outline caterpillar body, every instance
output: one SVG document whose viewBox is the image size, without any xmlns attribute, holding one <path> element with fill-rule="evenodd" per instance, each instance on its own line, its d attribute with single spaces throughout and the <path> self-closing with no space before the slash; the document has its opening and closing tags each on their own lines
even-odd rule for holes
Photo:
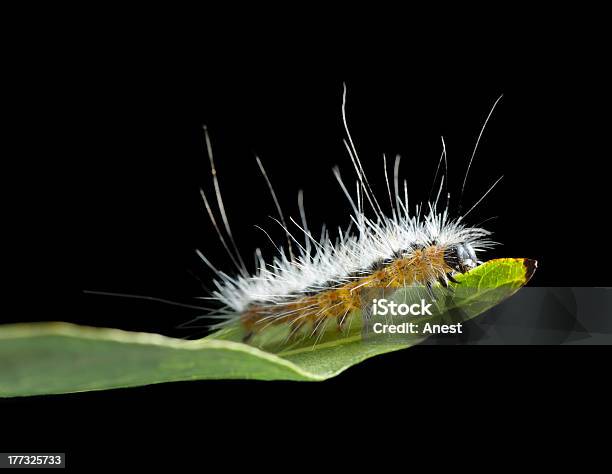
<svg viewBox="0 0 612 474">
<path fill-rule="evenodd" d="M 208 316 L 222 320 L 214 328 L 240 324 L 244 330 L 244 340 L 249 341 L 267 328 L 280 325 L 288 325 L 288 338 L 296 334 L 319 335 L 331 326 L 343 331 L 361 305 L 362 292 L 375 288 L 399 288 L 418 285 L 429 289 L 437 283 L 447 287 L 457 273 L 464 273 L 482 263 L 476 255 L 494 245 L 487 230 L 466 225 L 464 219 L 498 183 L 499 178 L 479 200 L 462 217 L 452 218 L 449 214 L 449 193 L 443 210 L 437 210 L 446 174 L 442 173 L 436 200 L 414 207 L 414 215 L 410 211 L 406 179 L 401 187 L 399 178 L 400 158 L 395 158 L 392 183 L 388 177 L 386 156 L 384 162 L 389 213 L 384 212 L 368 181 L 354 145 L 346 121 L 346 86 L 343 93 L 342 114 L 346 135 L 345 144 L 356 175 L 356 191 L 350 193 L 337 167 L 332 170 L 350 206 L 351 222 L 348 228 L 339 230 L 334 238 L 325 227 L 317 238 L 308 228 L 301 190 L 298 197 L 301 222 L 290 219 L 298 232 L 292 233 L 289 229 L 271 184 L 261 162 L 257 157 L 257 162 L 271 192 L 279 217 L 278 224 L 283 228 L 287 242 L 285 246 L 274 243 L 278 253 L 270 263 L 265 261 L 260 250 L 256 249 L 257 270 L 252 274 L 248 272 L 234 241 L 222 200 L 209 137 L 205 127 L 206 145 L 210 162 L 220 221 L 216 218 L 209 200 L 203 190 L 202 195 L 206 209 L 222 243 L 238 270 L 236 277 L 220 271 L 198 250 L 198 255 L 217 275 L 214 281 L 215 289 L 209 298 L 219 303 L 222 307 Z M 464 186 L 481 135 L 500 97 L 494 104 L 482 127 L 463 182 Z M 435 177 L 443 162 L 446 168 L 446 150 L 444 144 Z"/>
</svg>

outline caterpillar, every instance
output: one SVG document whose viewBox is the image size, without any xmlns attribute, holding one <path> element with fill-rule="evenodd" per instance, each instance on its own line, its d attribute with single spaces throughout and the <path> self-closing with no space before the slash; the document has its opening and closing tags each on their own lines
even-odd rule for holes
<svg viewBox="0 0 612 474">
<path fill-rule="evenodd" d="M 351 213 L 349 227 L 339 229 L 334 237 L 325 227 L 317 238 L 311 232 L 307 223 L 302 190 L 298 195 L 300 222 L 290 218 L 297 231 L 291 233 L 271 183 L 260 159 L 255 158 L 273 199 L 279 218 L 274 220 L 282 227 L 287 243 L 278 244 L 262 229 L 276 248 L 277 253 L 271 262 L 266 262 L 259 248 L 255 252 L 257 267 L 254 273 L 249 273 L 236 245 L 222 199 L 209 136 L 205 126 L 204 133 L 217 203 L 216 212 L 203 189 L 201 194 L 206 210 L 222 244 L 237 270 L 234 276 L 217 269 L 201 251 L 197 251 L 200 258 L 216 275 L 213 281 L 215 287 L 210 297 L 221 307 L 208 316 L 222 320 L 214 328 L 237 324 L 243 328 L 245 343 L 271 326 L 288 326 L 288 338 L 296 334 L 319 335 L 332 325 L 342 332 L 360 306 L 363 292 L 373 288 L 399 288 L 419 285 L 429 289 L 438 283 L 444 287 L 455 280 L 454 275 L 467 272 L 482 263 L 477 256 L 495 244 L 490 238 L 491 232 L 483 228 L 468 226 L 464 220 L 501 179 L 501 176 L 467 212 L 456 218 L 451 217 L 449 209 L 450 193 L 446 194 L 446 205 L 438 211 L 447 169 L 446 147 L 442 138 L 442 150 L 434 179 L 434 185 L 443 162 L 446 173 L 442 173 L 436 199 L 424 205 L 418 203 L 411 214 L 406 180 L 400 185 L 400 156 L 396 157 L 393 168 L 393 180 L 389 179 L 387 159 L 383 156 L 389 212 L 385 213 L 367 178 L 350 133 L 346 117 L 346 85 L 342 97 L 342 119 L 346 135 L 344 143 L 356 175 L 355 192 L 350 192 L 337 166 L 333 168 L 333 173 L 347 200 Z M 462 194 L 479 141 L 501 95 L 494 104 L 481 129 L 463 181 Z"/>
</svg>

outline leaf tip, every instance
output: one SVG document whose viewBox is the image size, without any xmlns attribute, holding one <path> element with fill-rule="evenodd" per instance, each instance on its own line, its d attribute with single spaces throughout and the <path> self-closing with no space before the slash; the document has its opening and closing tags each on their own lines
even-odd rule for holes
<svg viewBox="0 0 612 474">
<path fill-rule="evenodd" d="M 523 259 L 523 264 L 525 268 L 525 282 L 528 282 L 536 271 L 538 262 L 534 259 Z"/>
</svg>

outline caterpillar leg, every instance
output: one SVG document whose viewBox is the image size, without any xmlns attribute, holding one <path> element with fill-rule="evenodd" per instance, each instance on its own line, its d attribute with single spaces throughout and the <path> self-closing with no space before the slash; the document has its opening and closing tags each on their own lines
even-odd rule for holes
<svg viewBox="0 0 612 474">
<path fill-rule="evenodd" d="M 446 276 L 447 279 L 452 282 L 456 284 L 461 284 L 457 280 L 453 278 L 452 274 L 448 273 Z"/>
<path fill-rule="evenodd" d="M 428 296 L 433 300 L 435 299 L 435 296 L 433 290 L 433 286 L 431 282 L 429 281 L 427 281 L 425 285 L 425 288 Z"/>
</svg>

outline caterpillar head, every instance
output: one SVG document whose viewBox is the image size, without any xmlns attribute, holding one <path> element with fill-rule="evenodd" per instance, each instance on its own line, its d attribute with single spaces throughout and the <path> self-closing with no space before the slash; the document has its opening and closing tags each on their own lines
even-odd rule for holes
<svg viewBox="0 0 612 474">
<path fill-rule="evenodd" d="M 461 273 L 464 273 L 474 268 L 481 263 L 477 258 L 473 247 L 469 243 L 465 242 L 463 243 L 455 244 L 448 247 L 445 251 L 444 256 L 444 260 L 447 265 L 454 270 Z"/>
</svg>

